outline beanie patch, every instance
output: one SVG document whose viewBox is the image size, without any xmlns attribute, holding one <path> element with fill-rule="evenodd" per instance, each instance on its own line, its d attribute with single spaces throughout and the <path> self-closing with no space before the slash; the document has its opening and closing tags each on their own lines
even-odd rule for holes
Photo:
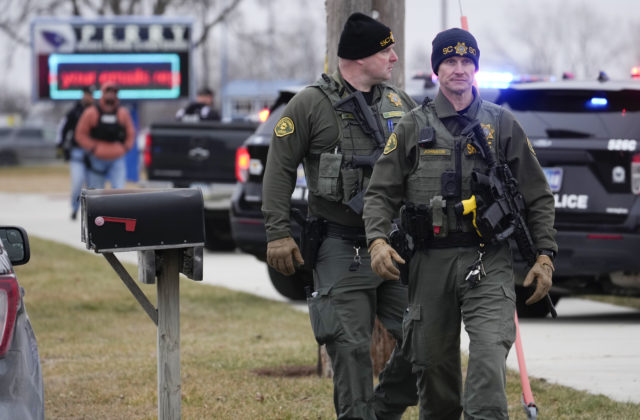
<svg viewBox="0 0 640 420">
<path fill-rule="evenodd" d="M 468 57 L 474 62 L 476 70 L 479 68 L 479 57 L 480 53 L 475 38 L 467 31 L 457 28 L 454 28 L 438 33 L 432 43 L 433 48 L 431 58 L 432 69 L 434 74 L 438 75 L 438 68 L 442 61 L 452 56 Z"/>
<path fill-rule="evenodd" d="M 451 53 L 455 51 L 455 54 L 462 56 L 469 54 L 473 54 L 471 55 L 477 56 L 477 50 L 471 46 L 467 47 L 464 42 L 458 42 L 455 47 L 450 46 L 443 48 L 443 54 L 446 56 Z"/>
<path fill-rule="evenodd" d="M 364 58 L 380 52 L 396 42 L 389 27 L 362 13 L 357 12 L 350 15 L 344 26 L 339 42 L 337 55 L 341 58 L 354 60 Z"/>
</svg>

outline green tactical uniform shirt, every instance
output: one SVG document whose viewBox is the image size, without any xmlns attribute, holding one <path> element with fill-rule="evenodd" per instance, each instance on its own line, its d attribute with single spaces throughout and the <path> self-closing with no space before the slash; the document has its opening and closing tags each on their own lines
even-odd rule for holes
<svg viewBox="0 0 640 420">
<path fill-rule="evenodd" d="M 547 249 L 557 252 L 554 224 L 554 200 L 545 176 L 528 139 L 522 127 L 508 110 L 500 107 L 496 125 L 480 120 L 490 146 L 496 154 L 498 161 L 507 163 L 519 184 L 519 190 L 523 194 L 527 208 L 527 222 L 537 249 Z M 417 142 L 420 129 L 416 122 L 418 113 L 426 113 L 424 106 L 419 106 L 403 117 L 388 141 L 383 154 L 377 162 L 365 198 L 364 220 L 369 243 L 377 238 L 386 238 L 391 229 L 391 220 L 397 213 L 407 195 L 407 180 L 416 169 L 419 157 L 417 153 L 419 149 Z M 474 99 L 463 115 L 469 119 L 462 118 L 443 94 L 439 92 L 434 101 L 435 114 L 451 134 L 458 136 L 469 120 L 476 119 L 482 106 L 495 105 L 482 102 L 475 88 L 473 88 Z"/>
<path fill-rule="evenodd" d="M 263 183 L 263 211 L 268 242 L 290 236 L 290 199 L 295 186 L 298 165 L 304 161 L 306 176 L 310 176 L 307 166 L 312 159 L 325 153 L 334 151 L 340 144 L 344 129 L 354 130 L 334 109 L 329 97 L 317 86 L 308 86 L 293 97 L 287 105 L 274 131 L 269 149 Z M 405 92 L 383 83 L 372 87 L 373 95 L 371 105 L 375 110 L 385 139 L 391 134 L 392 129 L 404 114 L 417 105 Z M 317 180 L 307 179 L 309 187 L 309 214 L 346 226 L 363 227 L 362 216 L 354 212 L 345 204 L 340 201 L 331 201 L 323 198 L 316 194 L 312 186 L 318 184 Z M 337 92 L 344 98 L 350 93 L 345 87 L 346 83 L 338 71 L 331 76 Z M 398 111 L 384 113 L 383 109 L 393 109 Z M 371 149 L 375 148 L 375 141 L 371 138 Z"/>
</svg>

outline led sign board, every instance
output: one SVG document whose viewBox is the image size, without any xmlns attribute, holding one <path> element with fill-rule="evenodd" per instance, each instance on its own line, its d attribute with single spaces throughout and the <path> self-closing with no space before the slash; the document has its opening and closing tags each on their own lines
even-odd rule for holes
<svg viewBox="0 0 640 420">
<path fill-rule="evenodd" d="M 31 24 L 34 77 L 33 100 L 71 100 L 81 98 L 83 86 L 98 86 L 108 80 L 114 81 L 119 88 L 119 98 L 126 100 L 180 99 L 192 96 L 194 87 L 191 80 L 192 22 L 188 20 L 140 17 L 89 20 L 76 18 L 65 19 L 49 18 L 35 18 Z"/>
</svg>

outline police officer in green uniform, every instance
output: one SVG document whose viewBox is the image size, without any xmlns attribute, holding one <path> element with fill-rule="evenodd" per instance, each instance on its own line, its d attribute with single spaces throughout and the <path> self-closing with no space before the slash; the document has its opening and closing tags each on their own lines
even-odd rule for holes
<svg viewBox="0 0 640 420">
<path fill-rule="evenodd" d="M 394 38 L 388 27 L 361 13 L 354 13 L 348 18 L 340 38 L 338 50 L 338 70 L 330 76 L 326 75 L 293 97 L 275 127 L 265 170 L 263 190 L 263 210 L 268 240 L 267 261 L 270 266 L 286 275 L 291 275 L 304 261 L 290 230 L 290 198 L 296 182 L 297 167 L 303 162 L 309 193 L 309 216 L 324 221 L 323 239 L 318 251 L 313 272 L 315 292 L 308 298 L 313 331 L 318 342 L 326 345 L 334 372 L 334 404 L 338 419 L 399 419 L 407 406 L 417 404 L 416 377 L 409 362 L 404 359 L 398 345 L 380 376 L 380 383 L 374 390 L 370 349 L 372 332 L 376 315 L 397 341 L 401 342 L 403 313 L 407 306 L 407 288 L 398 282 L 385 280 L 375 275 L 371 270 L 361 211 L 348 205 L 368 184 L 375 159 L 368 165 L 357 162 L 381 155 L 386 139 L 402 116 L 417 105 L 406 93 L 386 83 L 398 58 L 393 48 Z M 355 91 L 360 92 L 376 127 L 364 128 L 354 113 L 343 110 L 339 104 L 344 98 L 355 98 Z M 370 128 L 379 129 L 381 141 L 377 144 Z"/>
<path fill-rule="evenodd" d="M 506 240 L 485 244 L 473 226 L 473 220 L 457 212 L 454 205 L 471 196 L 471 170 L 486 171 L 487 163 L 464 130 L 478 120 L 489 148 L 497 157 L 497 161 L 506 163 L 517 180 L 527 208 L 526 221 L 538 253 L 537 260 L 527 275 L 524 286 L 536 285 L 534 294 L 526 301 L 531 304 L 543 298 L 550 288 L 555 254 L 554 201 L 545 177 L 523 129 L 507 109 L 482 100 L 473 84 L 480 53 L 475 39 L 469 32 L 456 28 L 441 32 L 434 38 L 431 62 L 434 73 L 439 77 L 440 88 L 435 100 L 428 100 L 403 117 L 388 140 L 382 156 L 376 163 L 365 198 L 364 218 L 373 271 L 385 278 L 392 279 L 399 277 L 398 265 L 406 262 L 386 241 L 392 227 L 391 221 L 404 203 L 404 209 L 423 209 L 426 217 L 414 217 L 409 233 L 416 240 L 414 253 L 409 264 L 409 306 L 405 316 L 403 350 L 418 372 L 421 419 L 458 419 L 464 409 L 465 419 L 507 419 L 508 415 L 505 388 L 507 355 L 515 339 L 515 297 L 512 258 Z M 460 359 L 460 333 L 461 319 L 470 338 L 468 367 L 463 398 Z"/>
</svg>

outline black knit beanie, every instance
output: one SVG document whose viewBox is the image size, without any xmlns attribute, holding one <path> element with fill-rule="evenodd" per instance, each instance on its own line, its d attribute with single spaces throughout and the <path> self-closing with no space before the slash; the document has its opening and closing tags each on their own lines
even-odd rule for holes
<svg viewBox="0 0 640 420">
<path fill-rule="evenodd" d="M 364 58 L 383 50 L 395 42 L 393 35 L 389 27 L 361 13 L 357 12 L 350 15 L 344 26 L 339 42 L 337 56 L 342 58 L 354 60 Z"/>
<path fill-rule="evenodd" d="M 474 61 L 476 70 L 477 71 L 479 67 L 479 60 L 480 52 L 478 48 L 476 40 L 470 32 L 459 28 L 453 28 L 441 32 L 437 34 L 432 43 L 431 63 L 433 72 L 438 75 L 438 68 L 442 61 L 451 56 L 458 56 L 467 57 Z"/>
</svg>

